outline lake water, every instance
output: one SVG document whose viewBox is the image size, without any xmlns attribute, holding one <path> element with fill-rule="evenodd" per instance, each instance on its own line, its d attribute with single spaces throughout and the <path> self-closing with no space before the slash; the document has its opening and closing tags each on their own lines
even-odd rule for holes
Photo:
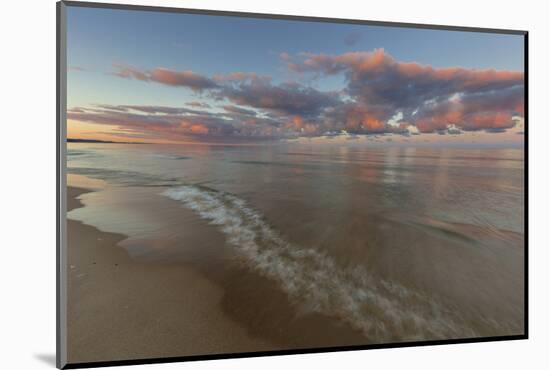
<svg viewBox="0 0 550 370">
<path fill-rule="evenodd" d="M 121 244 L 135 259 L 149 263 L 179 263 L 194 267 L 225 290 L 220 308 L 255 335 L 287 348 L 294 348 L 522 334 L 524 321 L 524 184 L 523 149 L 440 149 L 405 147 L 370 148 L 341 145 L 271 144 L 258 146 L 87 144 L 68 144 L 68 185 L 96 187 L 98 191 L 81 195 L 85 207 L 71 211 L 68 216 L 107 231 L 128 235 Z"/>
</svg>

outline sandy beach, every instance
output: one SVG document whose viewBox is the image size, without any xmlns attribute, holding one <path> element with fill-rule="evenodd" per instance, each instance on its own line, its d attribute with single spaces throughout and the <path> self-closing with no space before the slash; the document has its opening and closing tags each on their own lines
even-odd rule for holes
<svg viewBox="0 0 550 370">
<path fill-rule="evenodd" d="M 102 232 L 95 228 L 73 220 L 68 220 L 68 258 L 69 262 L 68 293 L 68 360 L 72 363 L 99 361 L 255 351 L 275 349 L 267 343 L 248 334 L 246 330 L 226 316 L 218 306 L 224 292 L 190 268 L 181 264 L 167 265 L 144 264 L 130 259 L 126 251 L 116 245 L 126 237 L 120 234 Z M 82 206 L 78 196 L 91 190 L 68 187 L 68 211 Z"/>
<path fill-rule="evenodd" d="M 404 149 L 339 151 L 306 147 L 284 146 L 251 149 L 144 146 L 104 147 L 75 143 L 69 147 L 68 201 L 69 315 L 68 351 L 70 363 L 288 349 L 298 349 L 522 334 L 523 330 L 523 273 L 522 164 L 520 151 L 476 152 Z"/>
<path fill-rule="evenodd" d="M 68 192 L 67 210 L 58 211 L 60 305 L 68 304 L 67 314 L 58 309 L 58 356 L 72 365 L 135 360 L 245 356 L 428 344 L 438 341 L 467 342 L 527 337 L 526 178 L 527 145 L 525 31 L 457 32 L 338 22 L 330 24 L 295 19 L 286 21 L 121 9 L 89 9 L 69 6 L 60 27 L 62 45 L 58 108 L 58 176 L 62 179 L 59 191 Z"/>
</svg>

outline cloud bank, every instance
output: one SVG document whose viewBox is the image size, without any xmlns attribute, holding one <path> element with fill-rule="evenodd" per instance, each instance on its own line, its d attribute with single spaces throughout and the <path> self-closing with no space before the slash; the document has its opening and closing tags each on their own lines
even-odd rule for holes
<svg viewBox="0 0 550 370">
<path fill-rule="evenodd" d="M 269 76 L 262 76 L 252 72 L 235 72 L 223 75 L 205 76 L 189 70 L 177 71 L 164 68 L 145 70 L 126 65 L 115 64 L 113 75 L 121 78 L 191 90 L 198 95 L 197 101 L 182 103 L 181 108 L 152 105 L 96 105 L 89 107 L 74 107 L 68 113 L 68 119 L 117 126 L 122 130 L 154 138 L 211 137 L 271 139 L 324 136 L 337 132 L 345 132 L 351 135 L 374 135 L 383 134 L 418 135 L 424 133 L 457 134 L 476 131 L 499 133 L 514 127 L 524 114 L 524 72 L 484 69 L 438 68 L 413 62 L 398 61 L 382 49 L 334 55 L 302 53 L 297 55 L 281 54 L 280 60 L 295 80 L 277 83 Z M 320 90 L 312 82 L 339 75 L 345 82 L 341 88 L 332 91 Z"/>
</svg>

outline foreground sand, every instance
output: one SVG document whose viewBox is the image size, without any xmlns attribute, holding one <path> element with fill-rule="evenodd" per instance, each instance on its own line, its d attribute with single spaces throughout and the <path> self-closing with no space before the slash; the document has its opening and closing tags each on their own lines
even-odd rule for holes
<svg viewBox="0 0 550 370">
<path fill-rule="evenodd" d="M 116 244 L 126 237 L 120 234 L 106 233 L 77 221 L 68 220 L 68 358 L 70 363 L 222 353 L 245 352 L 277 349 L 267 343 L 251 336 L 243 328 L 233 321 L 219 308 L 224 292 L 190 267 L 180 264 L 157 264 L 137 262 L 131 259 L 125 250 Z M 77 197 L 90 190 L 68 187 L 68 210 L 83 206 Z"/>
</svg>

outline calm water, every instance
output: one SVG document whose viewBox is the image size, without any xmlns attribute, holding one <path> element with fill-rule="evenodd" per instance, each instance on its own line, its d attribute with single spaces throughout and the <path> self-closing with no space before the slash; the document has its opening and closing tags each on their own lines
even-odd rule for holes
<svg viewBox="0 0 550 370">
<path fill-rule="evenodd" d="M 216 146 L 120 145 L 111 144 L 68 144 L 69 185 L 79 185 L 86 179 L 96 179 L 98 191 L 81 196 L 86 207 L 71 211 L 68 216 L 105 230 L 129 235 L 122 244 L 134 258 L 152 263 L 180 263 L 192 266 L 225 289 L 222 309 L 251 332 L 282 347 L 339 345 L 516 334 L 523 334 L 523 257 L 524 221 L 523 150 L 462 150 L 390 147 L 375 149 L 316 145 Z"/>
</svg>

